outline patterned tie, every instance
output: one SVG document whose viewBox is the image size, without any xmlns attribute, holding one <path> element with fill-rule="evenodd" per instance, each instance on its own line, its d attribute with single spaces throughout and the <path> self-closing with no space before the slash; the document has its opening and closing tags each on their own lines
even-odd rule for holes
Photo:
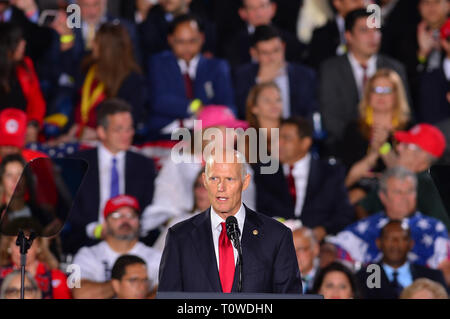
<svg viewBox="0 0 450 319">
<path fill-rule="evenodd" d="M 110 199 L 119 195 L 119 176 L 117 166 L 117 159 L 115 158 L 112 159 L 111 176 L 110 195 Z"/>
<path fill-rule="evenodd" d="M 368 66 L 366 65 L 361 64 L 361 66 L 363 70 L 362 87 L 362 94 L 365 94 L 363 93 L 368 80 L 368 75 L 367 70 L 368 72 Z"/>
<path fill-rule="evenodd" d="M 295 180 L 292 173 L 293 169 L 293 165 L 290 165 L 289 168 L 289 174 L 287 177 L 289 192 L 293 200 L 295 207 L 296 201 L 296 193 Z"/>
<path fill-rule="evenodd" d="M 222 287 L 222 291 L 225 293 L 231 293 L 234 278 L 235 268 L 234 257 L 234 253 L 232 244 L 227 235 L 225 223 L 221 223 L 222 229 L 219 239 L 219 274 Z"/>
</svg>

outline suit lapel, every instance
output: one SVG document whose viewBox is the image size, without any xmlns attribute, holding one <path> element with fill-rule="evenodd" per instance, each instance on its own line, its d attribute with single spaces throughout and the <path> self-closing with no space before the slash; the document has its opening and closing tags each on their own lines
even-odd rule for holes
<svg viewBox="0 0 450 319">
<path fill-rule="evenodd" d="M 242 266 L 243 278 L 242 282 L 243 284 L 243 292 L 245 285 L 245 274 L 251 272 L 252 269 L 255 269 L 255 262 L 258 262 L 257 255 L 259 250 L 261 249 L 260 240 L 263 235 L 261 224 L 257 216 L 254 212 L 244 205 L 245 210 L 246 214 L 242 235 L 241 241 L 243 260 Z M 232 292 L 238 292 L 239 274 L 239 270 L 236 264 L 235 274 L 233 283 Z"/>
<path fill-rule="evenodd" d="M 211 214 L 210 208 L 206 212 L 202 213 L 202 218 L 199 218 L 198 222 L 194 223 L 196 227 L 191 233 L 193 240 L 194 245 L 196 249 L 202 265 L 203 266 L 207 276 L 214 291 L 218 292 L 222 292 L 219 275 L 218 268 L 214 247 L 212 235 L 210 214 Z"/>
</svg>

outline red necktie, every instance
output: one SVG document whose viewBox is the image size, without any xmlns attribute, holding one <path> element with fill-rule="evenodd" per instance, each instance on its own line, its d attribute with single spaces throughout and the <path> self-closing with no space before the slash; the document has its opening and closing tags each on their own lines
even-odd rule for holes
<svg viewBox="0 0 450 319">
<path fill-rule="evenodd" d="M 185 85 L 186 93 L 186 97 L 190 100 L 194 99 L 193 84 L 193 82 L 191 78 L 187 72 L 183 74 Z"/>
<path fill-rule="evenodd" d="M 366 84 L 368 80 L 368 76 L 367 71 L 368 67 L 365 65 L 361 64 L 362 70 L 363 68 L 363 73 L 362 88 L 362 92 L 364 92 Z"/>
<path fill-rule="evenodd" d="M 293 167 L 291 164 L 289 167 L 289 174 L 287 177 L 289 192 L 294 202 L 294 207 L 296 203 L 296 193 L 295 180 L 292 173 L 293 169 Z"/>
<path fill-rule="evenodd" d="M 221 223 L 222 229 L 219 239 L 219 274 L 222 287 L 222 291 L 225 293 L 231 293 L 234 277 L 235 267 L 233 246 L 227 235 L 225 223 Z"/>
</svg>

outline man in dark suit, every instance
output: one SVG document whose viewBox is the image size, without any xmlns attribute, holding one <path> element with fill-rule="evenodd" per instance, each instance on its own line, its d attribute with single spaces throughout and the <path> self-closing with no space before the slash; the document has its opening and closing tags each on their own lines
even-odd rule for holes
<svg viewBox="0 0 450 319">
<path fill-rule="evenodd" d="M 336 10 L 336 15 L 334 19 L 328 21 L 325 25 L 314 30 L 308 50 L 308 54 L 307 61 L 310 66 L 318 70 L 322 62 L 329 58 L 346 54 L 347 49 L 345 35 L 345 18 L 348 13 L 356 9 L 364 7 L 364 0 L 334 0 L 330 1 Z"/>
<path fill-rule="evenodd" d="M 364 268 L 358 272 L 358 277 L 360 286 L 365 298 L 372 299 L 397 299 L 403 289 L 412 284 L 415 279 L 422 278 L 427 278 L 443 285 L 443 287 L 447 288 L 443 275 L 441 271 L 428 268 L 408 262 L 408 254 L 412 249 L 414 242 L 411 237 L 410 230 L 408 224 L 397 220 L 390 220 L 382 229 L 379 238 L 375 241 L 383 255 L 381 263 L 376 264 L 380 267 L 380 271 L 381 278 L 379 278 L 379 287 L 370 288 L 368 284 L 374 284 L 377 282 L 372 278 L 373 270 Z"/>
<path fill-rule="evenodd" d="M 207 16 L 198 11 L 196 12 L 190 9 L 191 0 L 182 0 L 170 1 L 164 0 L 151 9 L 146 19 L 139 27 L 139 32 L 141 39 L 143 52 L 145 56 L 161 52 L 170 48 L 167 38 L 170 23 L 176 16 L 187 14 L 192 14 L 196 15 L 202 25 L 205 32 L 205 41 L 203 47 L 203 51 L 213 56 L 216 52 L 217 38 L 215 26 L 211 21 L 207 19 Z"/>
<path fill-rule="evenodd" d="M 67 233 L 63 236 L 64 251 L 71 253 L 76 252 L 80 247 L 92 244 L 104 237 L 103 218 L 101 213 L 107 200 L 120 194 L 128 194 L 137 198 L 141 207 L 145 207 L 151 203 L 153 195 L 153 184 L 155 176 L 154 164 L 152 160 L 129 150 L 133 138 L 134 132 L 130 106 L 121 100 L 113 99 L 104 102 L 99 108 L 97 133 L 101 142 L 97 148 L 80 152 L 73 156 L 86 160 L 89 165 L 88 171 L 78 194 L 74 202 L 74 206 L 69 219 Z"/>
<path fill-rule="evenodd" d="M 300 64 L 286 62 L 285 56 L 286 46 L 278 29 L 273 26 L 260 26 L 256 28 L 252 38 L 252 43 L 250 51 L 253 59 L 256 63 L 250 63 L 239 67 L 235 74 L 235 80 L 236 100 L 238 108 L 238 115 L 241 119 L 245 119 L 246 113 L 246 102 L 248 94 L 252 87 L 258 83 L 271 82 L 275 82 L 280 89 L 283 102 L 283 117 L 298 116 L 308 117 L 318 109 L 316 94 L 317 94 L 317 83 L 315 71 Z"/>
<path fill-rule="evenodd" d="M 292 118 L 282 121 L 280 128 L 279 158 L 281 164 L 276 174 L 259 174 L 256 168 L 255 173 L 255 179 L 257 198 L 257 209 L 263 213 L 275 217 L 281 217 L 285 219 L 300 219 L 303 225 L 313 230 L 317 240 L 321 241 L 327 234 L 336 233 L 354 221 L 354 211 L 349 201 L 347 191 L 344 183 L 345 175 L 344 168 L 336 163 L 323 161 L 319 159 L 310 153 L 313 132 L 310 124 L 307 120 L 299 118 Z"/>
<path fill-rule="evenodd" d="M 256 27 L 264 25 L 271 25 L 276 12 L 276 5 L 274 0 L 242 0 L 241 7 L 239 10 L 239 14 L 241 18 L 246 24 L 244 28 L 228 40 L 224 42 L 223 52 L 225 57 L 231 65 L 232 67 L 251 62 L 251 57 L 249 53 L 249 50 L 251 46 L 251 37 L 254 32 Z M 283 30 L 281 34 L 286 45 L 286 57 L 288 61 L 302 61 L 305 50 L 305 46 L 292 34 Z"/>
<path fill-rule="evenodd" d="M 229 67 L 226 61 L 218 59 L 206 58 L 200 54 L 204 40 L 204 36 L 197 18 L 188 14 L 176 17 L 170 26 L 168 39 L 173 51 L 165 51 L 151 57 L 149 63 L 149 80 L 151 100 L 151 106 L 149 122 L 149 127 L 152 135 L 169 134 L 175 129 L 172 125 L 179 125 L 180 120 L 189 119 L 200 110 L 199 102 L 204 105 L 214 104 L 227 106 L 234 111 L 234 95 Z M 183 123 L 183 127 L 189 127 L 188 123 Z"/>
<path fill-rule="evenodd" d="M 277 221 L 248 209 L 241 201 L 242 191 L 249 187 L 250 175 L 245 172 L 245 160 L 241 153 L 230 151 L 222 155 L 231 155 L 233 162 L 223 161 L 230 157 L 211 156 L 207 158 L 203 179 L 211 204 L 211 208 L 200 214 L 169 229 L 160 267 L 159 291 L 212 292 L 230 293 L 238 291 L 238 269 L 236 265 L 238 254 L 227 235 L 225 227 L 226 217 L 235 216 L 241 233 L 242 253 L 242 292 L 263 293 L 285 293 L 302 294 L 302 286 L 293 241 L 292 231 Z"/>
<path fill-rule="evenodd" d="M 345 20 L 346 31 L 345 35 L 349 51 L 346 55 L 332 58 L 326 61 L 321 65 L 320 72 L 319 97 L 322 116 L 328 135 L 327 145 L 332 153 L 334 144 L 340 139 L 347 124 L 358 117 L 358 110 L 357 106 L 363 93 L 366 81 L 379 69 L 386 68 L 396 71 L 402 79 L 409 94 L 407 78 L 404 68 L 399 62 L 378 53 L 381 37 L 379 29 L 367 27 L 367 20 L 371 14 L 364 9 L 358 9 L 348 13 Z"/>
</svg>

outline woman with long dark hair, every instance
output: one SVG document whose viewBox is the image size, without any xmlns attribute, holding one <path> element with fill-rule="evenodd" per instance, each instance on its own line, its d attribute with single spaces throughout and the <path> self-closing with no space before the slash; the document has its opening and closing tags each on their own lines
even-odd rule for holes
<svg viewBox="0 0 450 319">
<path fill-rule="evenodd" d="M 134 58 L 132 43 L 130 38 L 125 28 L 118 23 L 104 23 L 98 30 L 95 37 L 91 54 L 86 57 L 82 63 L 82 68 L 84 76 L 84 80 L 81 86 L 79 102 L 75 110 L 75 122 L 65 139 L 71 140 L 75 139 L 88 140 L 96 139 L 95 129 L 97 125 L 96 114 L 98 106 L 106 99 L 117 97 L 122 99 L 129 103 L 132 107 L 133 116 L 135 121 L 140 120 L 147 102 L 147 98 L 145 81 L 140 69 Z"/>
<path fill-rule="evenodd" d="M 9 108 L 17 108 L 23 110 L 27 115 L 28 124 L 27 129 L 27 142 L 32 142 L 37 141 L 38 133 L 43 121 L 46 111 L 46 104 L 41 91 L 39 81 L 34 66 L 33 62 L 29 57 L 25 56 L 26 41 L 25 41 L 22 29 L 18 26 L 11 23 L 0 23 L 0 109 Z"/>
</svg>

